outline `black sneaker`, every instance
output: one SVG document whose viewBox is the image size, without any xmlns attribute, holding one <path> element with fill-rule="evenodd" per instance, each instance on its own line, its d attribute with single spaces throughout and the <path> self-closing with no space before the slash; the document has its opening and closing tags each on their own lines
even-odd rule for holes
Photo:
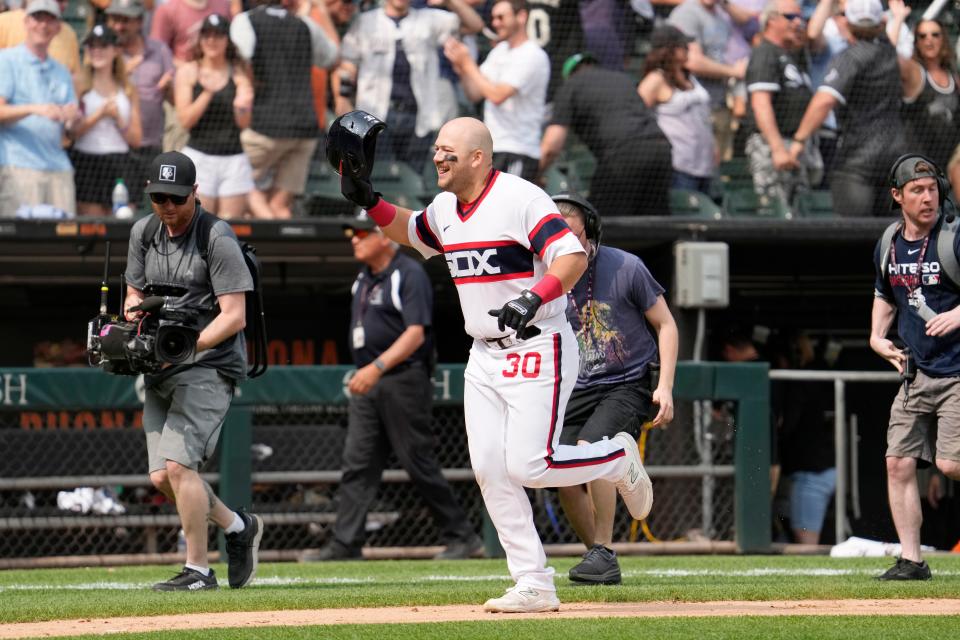
<svg viewBox="0 0 960 640">
<path fill-rule="evenodd" d="M 621 583 L 621 573 L 615 552 L 602 545 L 594 545 L 583 557 L 581 562 L 570 569 L 569 574 L 570 580 L 583 583 L 611 585 Z"/>
<path fill-rule="evenodd" d="M 446 560 L 467 559 L 483 549 L 483 542 L 478 536 L 474 535 L 467 540 L 454 542 L 446 546 L 444 550 L 435 555 L 433 559 L 438 560 Z"/>
<path fill-rule="evenodd" d="M 210 568 L 210 573 L 206 576 L 199 572 L 189 568 L 184 567 L 181 572 L 170 579 L 166 581 L 157 583 L 153 585 L 152 589 L 156 591 L 188 591 L 211 590 L 218 589 L 218 584 L 214 570 Z"/>
<path fill-rule="evenodd" d="M 929 567 L 924 560 L 918 563 L 907 559 L 897 558 L 895 565 L 879 576 L 875 579 L 887 581 L 928 580 L 933 578 Z"/>
<path fill-rule="evenodd" d="M 362 553 L 360 548 L 352 547 L 348 547 L 338 541 L 334 540 L 318 550 L 309 550 L 304 552 L 300 557 L 301 562 L 327 561 L 350 560 L 362 560 Z"/>
<path fill-rule="evenodd" d="M 225 535 L 227 557 L 228 555 L 228 580 L 230 587 L 235 589 L 245 587 L 255 576 L 258 564 L 258 551 L 263 531 L 262 519 L 255 514 L 249 514 L 240 510 L 238 514 L 245 524 L 245 528 L 239 532 Z"/>
</svg>

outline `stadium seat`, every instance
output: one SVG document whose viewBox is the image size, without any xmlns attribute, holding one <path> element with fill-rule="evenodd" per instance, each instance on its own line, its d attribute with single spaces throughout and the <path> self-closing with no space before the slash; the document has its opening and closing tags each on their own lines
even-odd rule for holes
<svg viewBox="0 0 960 640">
<path fill-rule="evenodd" d="M 343 197 L 340 190 L 340 178 L 327 163 L 325 159 L 314 159 L 311 163 L 303 198 L 303 205 L 305 212 L 309 215 L 348 215 L 352 213 L 355 206 Z"/>
<path fill-rule="evenodd" d="M 543 173 L 544 189 L 551 196 L 561 193 L 580 192 L 563 171 L 554 164 Z"/>
<path fill-rule="evenodd" d="M 721 162 L 719 168 L 720 181 L 723 186 L 725 191 L 730 188 L 753 187 L 753 178 L 746 158 L 737 157 Z"/>
<path fill-rule="evenodd" d="M 792 219 L 794 215 L 790 208 L 784 205 L 781 201 L 758 195 L 751 187 L 741 187 L 739 188 L 728 188 L 724 190 L 723 203 L 723 209 L 726 214 L 733 217 L 739 217 L 750 216 L 772 218 Z"/>
<path fill-rule="evenodd" d="M 801 192 L 796 195 L 794 202 L 794 208 L 799 216 L 808 217 L 834 216 L 834 212 L 832 200 L 832 193 L 828 190 L 813 190 L 815 191 Z"/>
<path fill-rule="evenodd" d="M 371 175 L 371 181 L 387 200 L 399 206 L 416 210 L 422 208 L 425 189 L 422 177 L 406 163 L 397 161 L 375 162 Z"/>
<path fill-rule="evenodd" d="M 721 219 L 723 211 L 708 195 L 698 191 L 683 189 L 670 189 L 670 204 L 671 214 L 677 216 L 689 216 L 706 217 L 714 219 Z"/>
</svg>

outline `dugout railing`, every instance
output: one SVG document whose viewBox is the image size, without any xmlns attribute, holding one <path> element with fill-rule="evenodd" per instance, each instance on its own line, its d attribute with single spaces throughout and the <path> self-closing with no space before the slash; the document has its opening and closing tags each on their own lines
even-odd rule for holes
<svg viewBox="0 0 960 640">
<path fill-rule="evenodd" d="M 142 379 L 110 376 L 93 369 L 24 369 L 0 369 L 0 540 L 0 567 L 75 564 L 96 556 L 97 563 L 172 560 L 178 528 L 175 510 L 153 490 L 143 469 L 145 457 L 139 410 L 142 406 Z M 336 518 L 332 497 L 340 477 L 339 457 L 346 420 L 345 384 L 351 367 L 272 367 L 264 377 L 242 384 L 226 420 L 218 454 L 203 473 L 229 505 L 256 509 L 268 524 L 263 546 L 265 559 L 295 559 L 304 548 L 316 547 Z M 714 530 L 701 533 L 710 540 L 731 540 L 739 552 L 764 552 L 770 549 L 769 452 L 769 379 L 766 364 L 682 363 L 678 367 L 675 394 L 679 415 L 689 414 L 693 402 L 708 400 L 733 401 L 735 432 L 727 458 L 713 456 L 711 465 L 690 455 L 691 421 L 680 417 L 669 430 L 652 432 L 647 447 L 648 468 L 659 499 L 643 531 L 652 542 L 649 524 L 665 539 L 678 539 L 702 522 L 704 508 L 719 515 Z M 478 529 L 483 531 L 489 556 L 500 551 L 495 533 L 487 521 L 469 463 L 462 421 L 463 365 L 440 365 L 435 375 L 434 429 L 444 473 Z M 391 548 L 401 555 L 404 547 L 439 544 L 429 516 L 419 507 L 407 474 L 394 464 L 384 474 L 383 497 L 372 507 L 367 526 L 370 545 Z M 67 512 L 56 500 L 60 493 L 87 487 L 123 487 L 115 502 L 124 505 L 124 513 Z M 551 493 L 531 492 L 537 523 L 547 544 L 575 542 Z M 640 540 L 637 524 L 619 515 L 617 540 Z M 700 504 L 700 485 L 705 477 L 718 484 L 714 505 Z"/>
</svg>

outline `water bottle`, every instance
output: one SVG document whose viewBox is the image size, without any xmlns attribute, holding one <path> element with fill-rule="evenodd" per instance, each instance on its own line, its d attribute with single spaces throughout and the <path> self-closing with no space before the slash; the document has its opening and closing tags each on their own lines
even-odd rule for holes
<svg viewBox="0 0 960 640">
<path fill-rule="evenodd" d="M 127 219 L 132 218 L 133 214 L 132 210 L 129 206 L 129 194 L 126 186 L 122 178 L 118 178 L 112 192 L 112 207 L 114 217 L 120 219 Z"/>
</svg>

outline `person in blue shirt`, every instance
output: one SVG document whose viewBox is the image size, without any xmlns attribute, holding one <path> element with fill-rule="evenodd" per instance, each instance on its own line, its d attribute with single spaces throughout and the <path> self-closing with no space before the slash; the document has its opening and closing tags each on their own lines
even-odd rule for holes
<svg viewBox="0 0 960 640">
<path fill-rule="evenodd" d="M 878 578 L 882 580 L 928 580 L 932 572 L 921 556 L 920 533 L 922 516 L 916 475 L 918 467 L 928 467 L 934 460 L 938 469 L 951 479 L 960 479 L 960 341 L 956 332 L 960 325 L 960 289 L 943 267 L 952 256 L 940 255 L 945 247 L 937 242 L 942 234 L 953 233 L 943 227 L 954 222 L 956 211 L 952 203 L 944 203 L 950 187 L 939 168 L 929 159 L 913 153 L 897 159 L 890 172 L 891 195 L 903 214 L 891 241 L 880 240 L 874 252 L 876 278 L 871 320 L 870 347 L 899 371 L 904 381 L 892 405 L 887 435 L 886 461 L 890 509 L 902 549 L 895 565 Z M 887 336 L 896 317 L 898 335 L 907 348 L 901 350 Z M 960 256 L 959 235 L 946 249 Z"/>
<path fill-rule="evenodd" d="M 672 422 L 674 409 L 672 393 L 678 352 L 678 329 L 663 296 L 664 290 L 637 256 L 600 243 L 602 229 L 599 215 L 588 201 L 576 195 L 562 194 L 552 196 L 572 232 L 577 236 L 589 256 L 588 267 L 569 295 L 568 316 L 578 339 L 580 350 L 580 367 L 577 381 L 567 406 L 560 444 L 593 443 L 625 431 L 637 438 L 654 404 L 658 407 L 652 426 L 663 427 Z M 560 502 L 575 532 L 588 549 L 582 562 L 570 569 L 569 576 L 572 581 L 595 584 L 617 584 L 621 582 L 621 573 L 615 552 L 611 549 L 616 503 L 616 489 L 612 483 L 598 479 L 586 485 L 559 488 Z M 659 381 L 653 384 L 651 366 L 659 361 Z"/>
<path fill-rule="evenodd" d="M 48 55 L 50 44 L 61 28 L 59 4 L 54 0 L 33 0 L 26 6 L 25 19 L 26 40 L 21 45 L 0 51 L 0 217 L 12 217 L 20 206 L 50 205 L 72 215 L 76 212 L 73 168 L 61 144 L 65 129 L 68 133 L 80 118 L 72 80 L 68 69 Z"/>
</svg>

